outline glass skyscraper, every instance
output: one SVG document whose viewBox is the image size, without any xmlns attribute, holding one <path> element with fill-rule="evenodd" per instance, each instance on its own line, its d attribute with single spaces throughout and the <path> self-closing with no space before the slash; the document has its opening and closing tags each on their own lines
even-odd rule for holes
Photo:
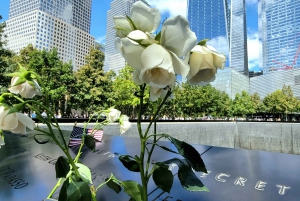
<svg viewBox="0 0 300 201">
<path fill-rule="evenodd" d="M 289 70 L 300 67 L 300 61 L 298 58 L 300 51 L 300 0 L 260 0 L 258 5 L 259 13 L 261 13 L 259 21 L 259 33 L 260 39 L 262 43 L 262 49 L 260 61 L 261 67 L 263 67 L 264 74 L 268 73 L 272 71 L 284 71 Z"/>
<path fill-rule="evenodd" d="M 196 33 L 198 40 L 206 38 L 210 39 L 209 44 L 214 46 L 219 51 L 225 54 L 227 58 L 226 67 L 230 66 L 232 68 L 248 76 L 247 42 L 246 27 L 246 23 L 245 0 L 232 0 L 229 6 L 228 0 L 188 0 L 188 19 L 190 24 L 191 30 Z"/>
<path fill-rule="evenodd" d="M 207 43 L 214 42 L 213 47 L 225 54 L 227 58 L 226 66 L 229 66 L 228 58 L 229 48 L 229 35 L 230 37 L 229 30 L 230 32 L 229 26 L 229 22 L 230 15 L 229 6 L 227 0 L 188 0 L 188 19 L 191 30 L 194 31 L 197 37 L 198 41 L 206 38 L 211 40 Z"/>
<path fill-rule="evenodd" d="M 107 15 L 106 34 L 105 57 L 105 62 L 104 69 L 105 71 L 112 70 L 116 72 L 116 73 L 125 66 L 125 60 L 121 54 L 117 51 L 115 49 L 115 41 L 117 38 L 116 34 L 116 30 L 114 28 L 114 22 L 113 17 L 116 16 L 123 16 L 130 15 L 130 11 L 131 7 L 134 3 L 138 1 L 139 0 L 113 0 L 110 5 L 110 10 L 107 11 Z M 143 0 L 142 1 L 147 4 L 147 2 Z"/>
<path fill-rule="evenodd" d="M 81 66 L 85 64 L 85 57 L 89 52 L 91 46 L 94 46 L 95 40 L 90 34 L 91 8 L 92 0 L 21 0 L 11 0 L 10 3 L 9 19 L 7 21 L 7 26 L 5 30 L 8 42 L 7 47 L 15 52 L 19 52 L 21 49 L 30 44 L 39 49 L 44 49 L 49 50 L 53 48 L 57 48 L 60 58 L 66 62 L 72 61 L 73 69 L 76 70 Z"/>
<path fill-rule="evenodd" d="M 247 38 L 246 15 L 246 11 L 245 0 L 231 0 L 231 4 L 230 25 L 230 48 L 229 52 L 230 58 L 230 67 L 231 67 L 237 71 L 242 73 L 247 76 L 249 76 L 248 63 L 247 42 Z"/>
</svg>

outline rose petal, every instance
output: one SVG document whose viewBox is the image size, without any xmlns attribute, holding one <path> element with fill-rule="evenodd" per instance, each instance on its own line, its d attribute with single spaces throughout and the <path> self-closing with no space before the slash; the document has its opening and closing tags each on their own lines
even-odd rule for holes
<svg viewBox="0 0 300 201">
<path fill-rule="evenodd" d="M 170 53 L 163 47 L 161 45 L 155 44 L 151 44 L 153 45 L 148 46 L 143 52 L 141 56 L 142 64 L 142 71 L 148 70 L 158 66 L 167 70 L 169 70 L 173 71 L 172 66 L 172 61 Z"/>
<path fill-rule="evenodd" d="M 22 88 L 24 89 L 20 91 L 20 95 L 24 98 L 33 98 L 36 94 L 36 92 L 34 88 L 26 81 L 25 83 L 21 84 L 21 85 L 25 86 Z"/>
<path fill-rule="evenodd" d="M 161 20 L 161 16 L 159 10 L 155 8 L 151 8 L 147 5 L 141 1 L 136 1 L 138 2 L 134 3 L 131 9 L 131 13 L 130 15 L 133 22 L 139 27 L 137 28 L 145 32 L 154 32 L 159 26 Z"/>
<path fill-rule="evenodd" d="M 18 117 L 19 123 L 20 123 L 24 125 L 29 128 L 29 129 L 34 130 L 35 126 L 35 122 L 29 117 L 28 116 L 21 113 L 16 113 L 17 119 Z"/>
<path fill-rule="evenodd" d="M 1 114 L 1 118 L 3 118 L 2 124 L 0 125 L 3 130 L 10 130 L 16 128 L 18 125 L 18 119 L 15 114 L 16 113 L 14 113 L 7 115 L 8 111 L 9 110 L 5 110 L 3 113 L 3 117 Z"/>
<path fill-rule="evenodd" d="M 172 60 L 172 62 L 174 70 L 175 73 L 184 76 L 182 77 L 186 77 L 188 74 L 190 70 L 190 67 L 187 62 L 177 57 L 177 55 L 170 51 L 171 55 L 170 53 Z"/>
<path fill-rule="evenodd" d="M 133 28 L 126 17 L 122 16 L 114 16 L 114 21 L 116 28 L 116 34 L 118 37 L 123 38 L 127 36 L 130 32 L 134 30 Z"/>
<path fill-rule="evenodd" d="M 20 77 L 13 77 L 11 81 L 11 86 L 8 90 L 12 93 L 17 94 L 21 93 L 19 92 L 22 91 L 24 87 L 25 86 L 21 84 L 16 86 L 13 86 L 17 81 L 19 78 Z"/>
<path fill-rule="evenodd" d="M 126 38 L 122 38 L 124 39 L 121 39 L 122 44 L 122 48 L 121 51 L 125 59 L 130 66 L 137 70 L 140 70 L 142 65 L 141 60 L 141 55 L 145 48 L 139 45 L 133 44 L 130 39 Z"/>
<path fill-rule="evenodd" d="M 133 72 L 133 80 L 137 85 L 141 85 L 145 83 L 141 80 L 140 81 L 139 75 L 140 77 L 140 71 L 137 70 Z"/>
<path fill-rule="evenodd" d="M 169 50 L 173 52 L 179 57 L 185 56 L 196 44 L 197 43 L 197 39 L 195 33 L 191 31 L 189 27 L 188 26 L 188 22 L 184 17 L 180 16 L 176 16 L 168 19 L 165 21 L 162 27 L 161 34 L 161 41 L 160 39 L 161 44 Z"/>
<path fill-rule="evenodd" d="M 142 67 L 140 78 L 143 82 L 149 84 L 150 86 L 162 88 L 166 87 L 168 85 L 173 84 L 176 79 L 174 70 L 172 65 L 172 61 L 170 53 L 164 48 L 160 45 L 154 44 L 152 44 L 145 49 L 141 55 Z"/>
<path fill-rule="evenodd" d="M 16 128 L 12 129 L 9 130 L 13 133 L 27 134 L 26 133 L 26 126 L 22 124 L 19 123 Z"/>
</svg>

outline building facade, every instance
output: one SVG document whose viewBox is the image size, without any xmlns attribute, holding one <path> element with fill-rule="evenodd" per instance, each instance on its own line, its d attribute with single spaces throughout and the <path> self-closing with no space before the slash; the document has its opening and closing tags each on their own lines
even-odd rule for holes
<svg viewBox="0 0 300 201">
<path fill-rule="evenodd" d="M 289 86 L 290 86 L 293 92 L 293 94 L 299 101 L 300 99 L 300 68 L 295 68 L 291 70 L 269 71 L 268 73 L 258 76 L 250 78 L 250 93 L 252 94 L 256 92 L 259 94 L 261 99 L 272 93 L 277 90 L 281 90 L 282 89 L 284 85 Z"/>
<path fill-rule="evenodd" d="M 300 61 L 298 58 L 300 51 L 300 15 L 299 11 L 300 7 L 300 0 L 260 0 L 258 5 L 259 13 L 261 13 L 259 20 L 259 36 L 262 43 L 261 58 L 260 62 L 262 66 L 265 75 L 266 74 L 275 71 L 285 71 L 300 67 Z"/>
<path fill-rule="evenodd" d="M 218 90 L 226 92 L 232 100 L 235 98 L 236 94 L 241 94 L 242 90 L 243 91 L 249 92 L 250 83 L 249 78 L 248 76 L 243 74 L 232 68 L 226 68 L 223 70 L 218 70 L 217 75 L 216 73 L 216 78 L 213 82 L 209 83 Z"/>
<path fill-rule="evenodd" d="M 247 76 L 249 75 L 248 64 L 247 41 L 247 37 L 246 14 L 246 7 L 245 0 L 231 0 L 231 4 L 230 25 L 230 48 L 229 52 L 230 62 L 230 67 L 241 73 L 242 73 Z"/>
<path fill-rule="evenodd" d="M 227 59 L 226 66 L 229 66 L 229 53 L 230 23 L 229 25 L 230 19 L 230 12 L 229 5 L 227 0 L 188 0 L 187 16 L 191 30 L 196 34 L 198 41 L 205 39 L 209 39 L 208 44 L 212 45 L 216 49 L 226 55 Z"/>
<path fill-rule="evenodd" d="M 139 0 L 113 0 L 110 5 L 110 10 L 107 11 L 107 15 L 106 34 L 105 55 L 105 60 L 104 71 L 113 70 L 116 74 L 120 70 L 125 66 L 125 60 L 121 54 L 117 51 L 115 49 L 115 41 L 117 38 L 116 34 L 116 30 L 114 28 L 114 22 L 113 17 L 116 16 L 121 16 L 130 15 L 130 10 L 133 4 Z M 148 4 L 146 1 L 142 0 L 144 3 Z"/>
<path fill-rule="evenodd" d="M 9 18 L 6 23 L 5 34 L 6 32 L 8 42 L 7 47 L 13 51 L 18 52 L 23 48 L 30 44 L 39 49 L 44 49 L 49 50 L 53 48 L 57 48 L 60 59 L 66 62 L 72 62 L 73 70 L 77 70 L 81 66 L 85 65 L 85 56 L 89 53 L 90 47 L 94 46 L 95 42 L 94 38 L 89 34 L 90 30 L 91 8 L 91 0 L 82 1 L 76 0 L 22 0 L 11 0 L 10 5 Z"/>
</svg>

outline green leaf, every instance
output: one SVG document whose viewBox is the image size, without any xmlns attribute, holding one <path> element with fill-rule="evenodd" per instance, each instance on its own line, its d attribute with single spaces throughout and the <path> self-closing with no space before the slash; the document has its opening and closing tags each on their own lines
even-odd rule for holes
<svg viewBox="0 0 300 201">
<path fill-rule="evenodd" d="M 13 113 L 19 112 L 20 111 L 16 108 L 12 107 L 11 106 L 7 114 L 6 115 L 6 116 Z"/>
<path fill-rule="evenodd" d="M 119 159 L 126 168 L 131 171 L 136 172 L 140 172 L 140 170 L 138 162 L 134 160 L 131 156 L 127 155 L 121 155 L 120 154 Z"/>
<path fill-rule="evenodd" d="M 124 188 L 124 192 L 126 193 L 132 198 L 136 201 L 143 201 L 141 196 L 142 192 L 142 186 L 138 183 L 134 181 L 128 180 L 129 181 L 125 181 L 121 182 L 121 184 Z"/>
<path fill-rule="evenodd" d="M 26 78 L 22 77 L 19 77 L 16 82 L 13 86 L 17 86 L 26 82 L 27 81 Z"/>
<path fill-rule="evenodd" d="M 69 179 L 66 179 L 63 184 L 60 191 L 58 201 L 62 201 L 66 200 L 67 196 L 67 191 L 69 184 Z"/>
<path fill-rule="evenodd" d="M 177 154 L 180 154 L 164 146 L 158 145 L 160 144 L 156 144 L 154 145 L 158 146 L 163 149 L 170 152 Z"/>
<path fill-rule="evenodd" d="M 202 39 L 204 40 L 199 41 L 197 45 L 205 46 L 207 41 L 210 39 Z"/>
<path fill-rule="evenodd" d="M 87 147 L 93 151 L 95 151 L 95 140 L 92 136 L 88 135 L 87 134 L 84 138 L 84 143 Z"/>
<path fill-rule="evenodd" d="M 168 170 L 169 166 L 162 163 L 155 163 L 156 167 L 154 167 L 155 169 L 153 173 L 153 179 L 158 188 L 159 188 L 166 192 L 170 193 L 171 187 L 172 189 L 173 182 L 173 178 L 174 178 L 172 173 L 169 169 Z"/>
<path fill-rule="evenodd" d="M 5 76 L 10 77 L 16 77 L 14 76 L 18 77 L 22 76 L 22 73 L 18 72 L 13 72 L 15 73 L 5 74 Z"/>
<path fill-rule="evenodd" d="M 65 157 L 61 156 L 60 156 L 57 160 L 55 164 L 56 175 L 56 179 L 57 178 L 67 177 L 65 176 L 69 173 L 70 169 L 69 163 L 67 159 Z"/>
<path fill-rule="evenodd" d="M 91 201 L 91 192 L 89 187 L 87 183 L 83 181 L 79 182 L 73 182 L 73 180 L 70 184 L 67 179 L 63 185 L 60 192 L 58 201 Z"/>
<path fill-rule="evenodd" d="M 201 181 L 195 174 L 191 167 L 187 161 L 183 159 L 173 158 L 175 159 L 171 159 L 164 162 L 162 162 L 166 164 L 170 164 L 174 163 L 177 164 L 179 168 L 178 173 L 178 177 L 182 186 L 187 190 L 192 191 L 204 191 L 209 192 L 209 190 Z"/>
<path fill-rule="evenodd" d="M 111 173 L 110 179 L 106 184 L 106 185 L 117 193 L 118 193 L 122 190 L 120 185 L 119 185 L 118 181 L 115 176 Z M 110 178 L 108 178 L 104 181 L 106 181 Z"/>
<path fill-rule="evenodd" d="M 160 41 L 161 35 L 161 30 L 155 37 L 156 42 L 157 41 Z"/>
<path fill-rule="evenodd" d="M 78 166 L 78 171 L 80 175 L 81 179 L 87 183 L 92 184 L 92 180 L 91 173 L 90 169 L 86 166 L 80 163 L 76 163 L 77 168 Z"/>
<path fill-rule="evenodd" d="M 207 173 L 207 170 L 203 161 L 200 155 L 196 149 L 194 147 L 183 141 L 181 141 L 177 139 L 170 136 L 168 136 L 169 140 L 173 143 L 179 152 L 187 161 L 193 168 L 195 171 L 199 171 Z"/>
</svg>

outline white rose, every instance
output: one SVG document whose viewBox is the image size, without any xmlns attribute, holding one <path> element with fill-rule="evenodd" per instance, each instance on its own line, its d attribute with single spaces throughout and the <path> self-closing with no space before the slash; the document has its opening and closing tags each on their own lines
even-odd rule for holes
<svg viewBox="0 0 300 201">
<path fill-rule="evenodd" d="M 168 91 L 168 89 L 159 88 L 155 87 L 150 87 L 150 95 L 149 100 L 153 102 L 157 100 L 159 98 L 164 98 L 166 95 Z"/>
<path fill-rule="evenodd" d="M 140 75 L 140 71 L 136 70 L 133 72 L 133 80 L 137 85 L 141 85 L 144 84 L 142 80 L 141 81 L 139 77 Z"/>
<path fill-rule="evenodd" d="M 25 134 L 26 132 L 26 127 L 27 127 L 32 130 L 35 128 L 35 124 L 30 117 L 27 116 L 21 113 L 15 112 L 17 113 L 12 113 L 8 115 L 7 114 L 9 110 L 4 108 L 4 106 L 0 106 L 0 129 L 5 130 L 7 130 L 13 133 L 18 133 Z"/>
<path fill-rule="evenodd" d="M 138 30 L 140 30 L 144 32 L 154 32 L 159 26 L 161 20 L 161 16 L 159 10 L 155 8 L 150 8 L 144 3 L 140 1 L 138 1 L 132 5 L 131 10 L 130 17 L 132 21 Z M 114 19 L 115 27 L 117 31 L 116 34 L 118 37 L 123 38 L 127 36 L 130 32 L 134 30 L 134 28 L 130 21 L 124 16 L 115 16 Z"/>
<path fill-rule="evenodd" d="M 33 79 L 33 86 L 27 81 L 26 81 L 23 83 L 16 86 L 14 86 L 17 81 L 20 77 L 16 77 L 16 76 L 12 78 L 11 82 L 11 86 L 8 90 L 12 93 L 16 94 L 20 94 L 23 98 L 32 98 L 36 95 L 42 95 L 41 90 L 40 92 L 40 87 L 35 79 L 34 81 Z"/>
<path fill-rule="evenodd" d="M 130 128 L 131 124 L 129 121 L 129 117 L 126 115 L 122 115 L 120 118 L 119 122 L 120 126 L 120 133 L 123 134 Z"/>
<path fill-rule="evenodd" d="M 146 83 L 153 87 L 161 88 L 165 88 L 166 86 L 171 85 L 175 82 L 176 78 L 176 74 L 180 74 L 185 76 L 189 71 L 189 65 L 184 61 L 178 58 L 173 52 L 169 51 L 162 46 L 157 44 L 152 44 L 143 51 L 141 55 L 141 59 L 142 67 L 139 79 L 144 83 Z"/>
<path fill-rule="evenodd" d="M 132 32 L 128 34 L 128 38 L 117 39 L 115 43 L 116 50 L 120 52 L 123 56 L 129 65 L 133 67 L 134 69 L 139 70 L 141 69 L 141 55 L 142 53 L 145 49 L 146 48 L 139 45 L 139 44 L 132 40 L 130 39 L 139 40 L 144 39 L 148 39 L 148 37 L 144 32 L 137 30 L 136 31 L 132 31 Z"/>
<path fill-rule="evenodd" d="M 110 108 L 109 111 L 106 116 L 108 121 L 111 122 L 115 122 L 120 116 L 121 112 L 119 110 L 112 108 Z"/>
<path fill-rule="evenodd" d="M 217 68 L 223 68 L 226 60 L 226 57 L 222 54 L 216 51 L 213 47 L 209 46 L 204 46 L 196 45 L 191 51 L 191 55 L 189 52 L 185 60 L 189 60 L 190 70 L 190 71 L 187 76 L 187 79 L 189 83 L 195 85 L 199 84 L 200 85 L 204 85 L 215 80 L 215 75 L 217 72 Z"/>
</svg>

